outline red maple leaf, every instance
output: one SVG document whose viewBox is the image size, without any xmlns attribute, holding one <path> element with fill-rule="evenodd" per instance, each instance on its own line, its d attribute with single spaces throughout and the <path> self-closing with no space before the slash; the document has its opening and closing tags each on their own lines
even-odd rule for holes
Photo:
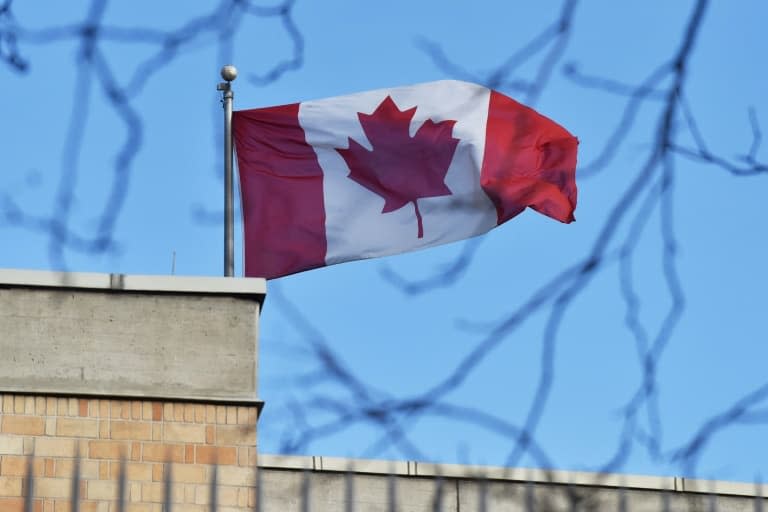
<svg viewBox="0 0 768 512">
<path fill-rule="evenodd" d="M 429 119 L 424 122 L 412 138 L 409 133 L 410 124 L 417 106 L 401 112 L 391 97 L 387 96 L 371 114 L 357 113 L 360 123 L 373 149 L 369 151 L 352 138 L 348 138 L 349 149 L 335 149 L 345 160 L 350 170 L 349 178 L 385 199 L 385 203 L 381 213 L 388 213 L 399 209 L 409 203 L 413 203 L 418 223 L 418 238 L 423 238 L 423 224 L 417 202 L 419 198 L 452 195 L 451 190 L 443 183 L 459 140 L 451 136 L 455 120 L 446 120 L 436 123 Z"/>
</svg>

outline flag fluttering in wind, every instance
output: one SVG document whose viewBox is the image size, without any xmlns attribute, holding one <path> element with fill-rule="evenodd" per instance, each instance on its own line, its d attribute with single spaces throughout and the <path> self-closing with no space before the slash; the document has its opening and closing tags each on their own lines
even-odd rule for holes
<svg viewBox="0 0 768 512">
<path fill-rule="evenodd" d="M 278 106 L 233 112 L 233 129 L 239 171 L 244 220 L 245 276 L 273 278 L 346 261 L 396 254 L 476 236 L 512 218 L 528 207 L 564 223 L 572 222 L 577 196 L 575 177 L 577 139 L 558 124 L 498 92 L 470 83 L 448 80 Z"/>
</svg>

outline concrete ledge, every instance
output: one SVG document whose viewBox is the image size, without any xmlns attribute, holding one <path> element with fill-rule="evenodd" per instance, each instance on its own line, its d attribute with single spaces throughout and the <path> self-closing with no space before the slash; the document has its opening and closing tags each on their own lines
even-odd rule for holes
<svg viewBox="0 0 768 512">
<path fill-rule="evenodd" d="M 642 490 L 662 492 L 680 492 L 729 496 L 758 497 L 768 497 L 768 493 L 754 484 L 737 482 L 691 479 L 679 477 L 631 475 L 568 471 L 549 471 L 533 469 L 445 464 L 435 464 L 412 461 L 395 461 L 341 458 L 318 456 L 302 456 L 258 454 L 258 467 L 264 469 L 327 472 L 338 472 L 386 476 L 392 475 L 435 478 L 464 479 L 496 481 L 590 487 L 613 489 Z"/>
<path fill-rule="evenodd" d="M 266 293 L 266 281 L 262 278 L 241 278 L 202 276 L 137 275 L 44 271 L 32 270 L 0 269 L 0 287 L 36 287 L 134 291 L 206 294 L 218 294 L 253 297 L 263 300 Z"/>
<path fill-rule="evenodd" d="M 0 391 L 65 396 L 107 396 L 247 403 L 257 403 L 257 356 L 259 315 L 266 288 L 264 279 L 169 276 L 136 276 L 113 274 L 69 273 L 9 270 L 0 271 Z"/>
</svg>

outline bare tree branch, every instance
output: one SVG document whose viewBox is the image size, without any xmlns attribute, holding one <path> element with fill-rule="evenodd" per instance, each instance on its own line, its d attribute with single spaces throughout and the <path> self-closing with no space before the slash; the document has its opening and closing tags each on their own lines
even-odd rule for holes
<svg viewBox="0 0 768 512">
<path fill-rule="evenodd" d="M 82 22 L 30 30 L 18 24 L 13 15 L 13 0 L 5 0 L 0 7 L 0 58 L 18 72 L 25 72 L 30 63 L 20 57 L 19 44 L 51 45 L 64 40 L 74 40 L 80 44 L 76 59 L 76 80 L 57 193 L 49 219 L 35 217 L 19 211 L 18 205 L 5 201 L 5 223 L 22 227 L 35 225 L 35 231 L 47 234 L 50 261 L 54 268 L 66 268 L 65 250 L 93 253 L 103 253 L 115 247 L 113 233 L 130 189 L 130 179 L 135 158 L 142 146 L 143 120 L 134 103 L 146 85 L 159 71 L 195 44 L 230 40 L 245 16 L 279 18 L 293 45 L 291 57 L 277 64 L 255 81 L 262 85 L 274 82 L 287 72 L 299 68 L 303 61 L 304 40 L 292 19 L 293 0 L 287 0 L 273 6 L 257 6 L 243 0 L 222 0 L 208 13 L 190 19 L 174 30 L 166 31 L 136 27 L 108 25 L 102 20 L 109 0 L 92 0 Z M 89 107 L 94 98 L 94 83 L 99 86 L 114 114 L 125 125 L 126 137 L 115 156 L 111 186 L 92 233 L 75 237 L 72 227 L 72 208 L 76 200 L 81 153 L 86 142 L 85 137 Z M 113 72 L 105 42 L 155 46 L 157 50 L 138 65 L 125 83 L 120 83 Z"/>
</svg>

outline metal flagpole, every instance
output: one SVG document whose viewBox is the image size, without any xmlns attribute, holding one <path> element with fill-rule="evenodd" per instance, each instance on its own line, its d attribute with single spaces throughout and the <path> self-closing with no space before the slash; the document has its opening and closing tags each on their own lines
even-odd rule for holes
<svg viewBox="0 0 768 512">
<path fill-rule="evenodd" d="M 232 65 L 224 65 L 221 70 L 221 77 L 226 81 L 218 84 L 217 90 L 222 91 L 222 101 L 224 112 L 224 180 L 225 187 L 224 196 L 225 217 L 224 244 L 224 275 L 228 277 L 234 277 L 234 201 L 233 158 L 232 129 L 232 116 L 233 92 L 230 84 L 237 76 L 237 69 Z"/>
</svg>

